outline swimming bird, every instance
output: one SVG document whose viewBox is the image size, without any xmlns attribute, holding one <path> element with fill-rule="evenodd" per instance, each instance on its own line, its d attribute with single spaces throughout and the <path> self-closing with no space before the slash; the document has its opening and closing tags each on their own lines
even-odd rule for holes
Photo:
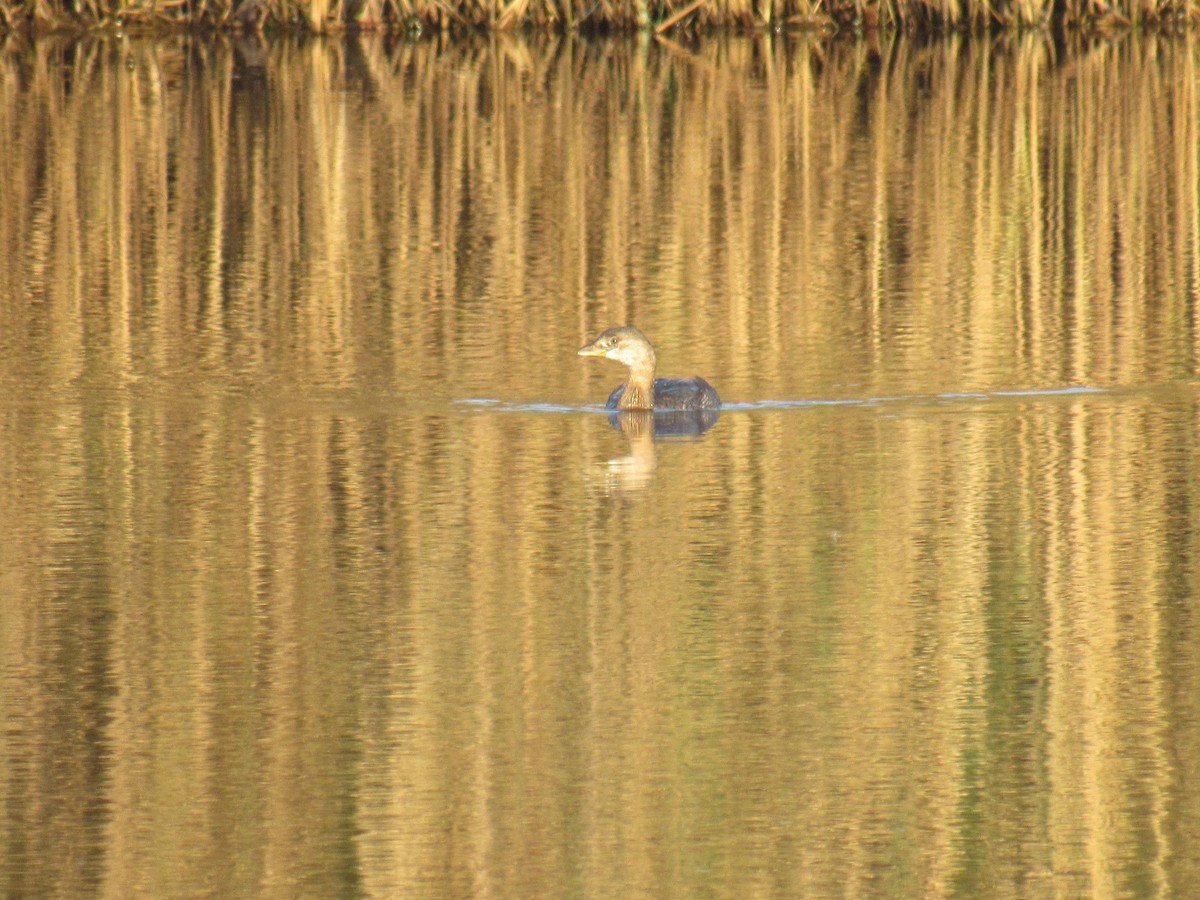
<svg viewBox="0 0 1200 900">
<path fill-rule="evenodd" d="M 608 398 L 606 408 L 628 410 L 678 409 L 719 409 L 721 401 L 715 389 L 704 378 L 677 379 L 655 378 L 656 353 L 653 346 L 643 333 L 631 326 L 608 328 L 593 341 L 579 350 L 577 355 L 606 357 L 623 363 L 630 368 L 626 382 L 614 390 Z"/>
</svg>

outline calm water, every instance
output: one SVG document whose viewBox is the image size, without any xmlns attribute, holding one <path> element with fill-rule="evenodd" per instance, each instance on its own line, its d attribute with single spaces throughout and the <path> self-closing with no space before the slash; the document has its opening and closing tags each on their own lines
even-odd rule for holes
<svg viewBox="0 0 1200 900">
<path fill-rule="evenodd" d="M 1195 41 L 836 43 L 775 36 L 700 43 L 530 41 L 135 42 L 0 44 L 0 889 L 6 896 L 753 897 L 1200 896 L 1200 46 Z M 711 430 L 689 440 L 639 416 L 612 423 L 597 408 L 622 376 L 617 365 L 574 355 L 601 328 L 627 321 L 653 336 L 664 375 L 705 374 L 729 404 Z"/>
</svg>

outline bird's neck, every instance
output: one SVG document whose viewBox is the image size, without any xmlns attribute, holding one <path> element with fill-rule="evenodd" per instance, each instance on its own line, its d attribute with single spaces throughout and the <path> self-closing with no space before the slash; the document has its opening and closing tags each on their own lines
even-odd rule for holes
<svg viewBox="0 0 1200 900">
<path fill-rule="evenodd" d="M 618 404 L 620 409 L 654 409 L 654 364 L 651 360 L 646 363 L 630 367 L 630 372 L 622 395 Z"/>
</svg>

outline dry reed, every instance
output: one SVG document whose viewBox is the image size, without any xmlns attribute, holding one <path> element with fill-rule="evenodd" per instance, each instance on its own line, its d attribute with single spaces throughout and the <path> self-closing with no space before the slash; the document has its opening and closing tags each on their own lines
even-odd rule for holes
<svg viewBox="0 0 1200 900">
<path fill-rule="evenodd" d="M 301 30 L 318 33 L 349 28 L 421 31 L 425 30 L 545 28 L 559 30 L 703 30 L 725 27 L 786 27 L 863 30 L 890 29 L 925 31 L 1061 26 L 1089 30 L 1151 25 L 1172 30 L 1200 22 L 1200 0 L 1115 0 L 1105 3 L 1088 0 L 77 0 L 0 0 L 0 33 L 24 27 L 37 31 L 119 28 L 172 29 L 186 27 Z"/>
</svg>

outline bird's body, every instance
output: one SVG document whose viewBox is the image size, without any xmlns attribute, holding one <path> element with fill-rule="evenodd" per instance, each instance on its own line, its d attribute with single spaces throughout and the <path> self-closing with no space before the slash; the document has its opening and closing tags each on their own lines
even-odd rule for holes
<svg viewBox="0 0 1200 900">
<path fill-rule="evenodd" d="M 578 351 L 581 356 L 601 356 L 624 363 L 630 369 L 627 381 L 612 392 L 606 405 L 610 409 L 635 410 L 675 409 L 694 410 L 719 408 L 721 401 L 715 389 L 704 378 L 677 379 L 655 378 L 656 355 L 653 346 L 639 330 L 630 325 L 606 330 L 593 341 Z"/>
<path fill-rule="evenodd" d="M 719 396 L 709 382 L 699 376 L 687 379 L 655 378 L 653 382 L 653 394 L 652 405 L 646 407 L 644 395 L 632 396 L 623 404 L 628 385 L 622 384 L 612 391 L 606 404 L 606 409 L 661 409 L 666 410 L 719 408 L 720 404 Z"/>
</svg>

